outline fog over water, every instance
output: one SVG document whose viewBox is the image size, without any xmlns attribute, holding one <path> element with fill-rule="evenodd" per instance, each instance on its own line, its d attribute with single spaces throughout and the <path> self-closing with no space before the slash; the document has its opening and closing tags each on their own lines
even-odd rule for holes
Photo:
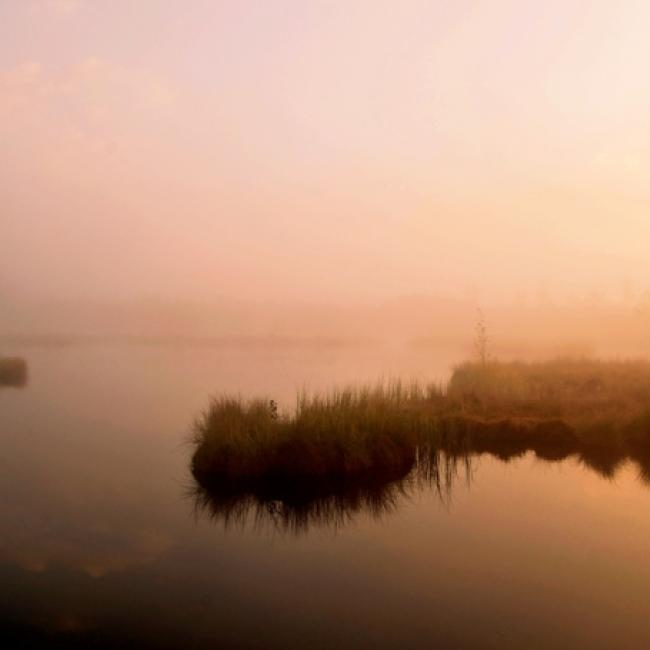
<svg viewBox="0 0 650 650">
<path fill-rule="evenodd" d="M 323 648 L 592 648 L 650 648 L 649 603 L 650 365 L 650 153 L 650 4 L 645 0 L 405 0 L 0 0 L 0 638 L 17 648 Z M 296 392 L 322 393 L 345 386 L 334 398 L 297 402 Z M 399 380 L 404 391 L 357 389 Z"/>
<path fill-rule="evenodd" d="M 443 499 L 432 487 L 398 496 L 375 516 L 369 509 L 343 510 L 340 517 L 315 517 L 295 536 L 271 516 L 262 528 L 211 519 L 210 511 L 196 510 L 188 464 L 190 419 L 205 405 L 208 395 L 224 390 L 275 397 L 282 406 L 293 402 L 295 388 L 305 383 L 313 389 L 373 379 L 384 373 L 443 377 L 449 370 L 443 352 L 391 355 L 363 349 L 333 350 L 166 348 L 132 345 L 10 348 L 30 359 L 30 383 L 21 389 L 0 388 L 0 435 L 2 440 L 0 526 L 0 628 L 11 643 L 32 647 L 117 648 L 127 643 L 153 648 L 210 647 L 321 648 L 362 646 L 419 648 L 428 643 L 470 648 L 645 647 L 649 642 L 646 606 L 650 573 L 647 560 L 649 490 L 634 462 L 622 463 L 610 479 L 574 458 L 548 464 L 528 453 L 505 463 L 486 454 L 473 460 L 469 482 L 462 467 Z"/>
</svg>

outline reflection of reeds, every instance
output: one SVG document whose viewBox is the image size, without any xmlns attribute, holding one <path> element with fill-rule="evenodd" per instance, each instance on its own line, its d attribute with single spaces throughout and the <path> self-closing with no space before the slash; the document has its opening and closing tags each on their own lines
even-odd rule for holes
<svg viewBox="0 0 650 650">
<path fill-rule="evenodd" d="M 206 513 L 213 520 L 223 523 L 226 528 L 251 526 L 255 529 L 266 529 L 299 535 L 314 527 L 340 529 L 361 515 L 380 520 L 395 512 L 401 501 L 408 500 L 415 490 L 433 489 L 443 502 L 447 502 L 460 469 L 464 469 L 467 480 L 471 478 L 471 458 L 446 455 L 438 450 L 429 452 L 422 450 L 412 468 L 400 476 L 374 472 L 359 474 L 346 478 L 342 477 L 317 480 L 304 477 L 299 480 L 280 482 L 269 480 L 262 483 L 243 485 L 237 482 L 219 481 L 195 483 L 190 491 L 197 512 Z"/>
<path fill-rule="evenodd" d="M 27 365 L 24 359 L 18 358 L 8 358 L 0 358 L 0 386 L 23 387 L 27 382 Z"/>
<path fill-rule="evenodd" d="M 296 494 L 300 494 L 300 499 L 273 499 L 257 492 L 235 492 L 215 486 L 211 488 L 197 484 L 193 492 L 197 510 L 207 512 L 212 519 L 223 522 L 226 527 L 251 525 L 255 528 L 269 527 L 275 530 L 299 534 L 313 527 L 327 527 L 337 529 L 351 522 L 356 515 L 363 513 L 379 520 L 395 510 L 400 498 L 407 495 L 407 484 L 404 480 L 385 484 L 334 486 L 319 496 L 313 493 L 300 493 L 300 486 L 296 485 Z"/>
<path fill-rule="evenodd" d="M 466 462 L 474 454 L 488 453 L 506 461 L 532 451 L 538 458 L 550 461 L 573 457 L 603 476 L 610 478 L 628 457 L 637 460 L 644 481 L 650 472 L 650 362 L 557 361 L 531 364 L 488 361 L 457 366 L 447 387 L 392 384 L 370 388 L 341 390 L 325 396 L 300 396 L 294 415 L 279 414 L 274 401 L 217 398 L 195 424 L 192 471 L 200 486 L 198 503 L 225 522 L 242 521 L 253 511 L 258 521 L 274 521 L 283 529 L 301 530 L 315 523 L 343 524 L 348 517 L 364 510 L 377 517 L 390 512 L 399 497 L 409 493 L 415 482 L 434 486 L 442 494 L 451 489 L 459 460 Z"/>
</svg>

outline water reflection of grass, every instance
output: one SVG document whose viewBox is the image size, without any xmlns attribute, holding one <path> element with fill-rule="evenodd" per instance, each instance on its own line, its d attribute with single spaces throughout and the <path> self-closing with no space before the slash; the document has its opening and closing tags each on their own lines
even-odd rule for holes
<svg viewBox="0 0 650 650">
<path fill-rule="evenodd" d="M 488 453 L 505 460 L 531 451 L 544 460 L 559 460 L 573 455 L 604 476 L 611 477 L 622 462 L 633 457 L 640 464 L 642 477 L 650 476 L 650 362 L 609 362 L 564 360 L 540 363 L 465 363 L 456 368 L 447 386 L 421 386 L 396 383 L 370 388 L 341 390 L 327 395 L 300 396 L 294 414 L 279 414 L 273 401 L 216 398 L 195 424 L 192 471 L 204 491 L 201 495 L 213 514 L 226 520 L 239 518 L 253 507 L 261 517 L 271 513 L 293 529 L 319 517 L 343 522 L 344 516 L 362 509 L 379 514 L 389 510 L 395 495 L 403 493 L 411 482 L 427 476 L 440 487 L 441 457 L 450 466 L 475 454 Z"/>
<path fill-rule="evenodd" d="M 5 357 L 0 359 L 0 386 L 23 387 L 27 382 L 27 365 L 24 359 L 18 358 Z"/>
<path fill-rule="evenodd" d="M 366 472 L 346 477 L 338 476 L 316 479 L 308 477 L 283 481 L 271 480 L 245 484 L 218 478 L 211 481 L 196 482 L 190 491 L 197 512 L 207 513 L 211 519 L 222 522 L 226 527 L 251 525 L 255 529 L 269 528 L 276 531 L 298 534 L 308 531 L 311 527 L 338 529 L 348 524 L 360 515 L 380 520 L 394 513 L 402 501 L 406 500 L 423 488 L 434 489 L 444 503 L 449 499 L 453 484 L 460 471 L 464 470 L 468 481 L 471 475 L 471 460 L 467 457 L 447 456 L 437 452 L 430 455 L 419 454 L 410 469 L 392 475 L 385 472 Z"/>
</svg>

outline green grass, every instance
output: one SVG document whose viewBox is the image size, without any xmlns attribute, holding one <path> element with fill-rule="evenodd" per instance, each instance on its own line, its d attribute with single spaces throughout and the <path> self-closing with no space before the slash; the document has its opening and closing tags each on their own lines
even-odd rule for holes
<svg viewBox="0 0 650 650">
<path fill-rule="evenodd" d="M 27 363 L 21 358 L 0 357 L 0 386 L 10 386 L 17 387 L 24 386 L 27 381 Z"/>
</svg>

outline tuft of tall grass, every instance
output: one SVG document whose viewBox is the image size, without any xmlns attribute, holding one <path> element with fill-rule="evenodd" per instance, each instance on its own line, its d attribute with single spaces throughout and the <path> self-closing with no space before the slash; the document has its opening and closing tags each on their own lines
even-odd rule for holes
<svg viewBox="0 0 650 650">
<path fill-rule="evenodd" d="M 418 439 L 433 432 L 435 423 L 430 416 L 433 405 L 441 400 L 443 394 L 435 387 L 423 388 L 416 384 L 404 385 L 398 381 L 371 387 L 349 388 L 322 395 L 299 394 L 294 414 L 278 414 L 273 401 L 255 399 L 247 401 L 232 397 L 216 397 L 195 423 L 193 437 L 196 448 L 192 461 L 194 475 L 205 477 L 218 476 L 228 479 L 252 482 L 265 479 L 276 481 L 298 477 L 331 477 L 380 471 L 389 475 L 402 476 L 414 466 Z"/>
<path fill-rule="evenodd" d="M 0 357 L 0 386 L 6 386 L 19 387 L 24 386 L 27 382 L 27 364 L 25 360 L 20 358 Z"/>
</svg>

